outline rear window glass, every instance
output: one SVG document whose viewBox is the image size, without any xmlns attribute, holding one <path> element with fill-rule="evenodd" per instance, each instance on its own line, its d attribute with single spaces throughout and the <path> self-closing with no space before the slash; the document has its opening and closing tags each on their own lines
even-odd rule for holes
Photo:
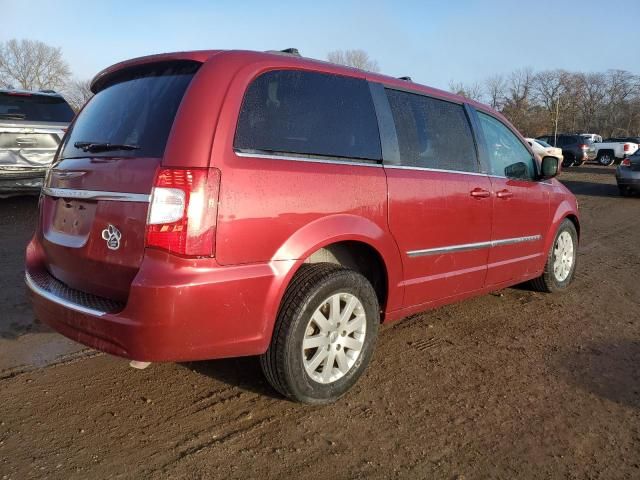
<svg viewBox="0 0 640 480">
<path fill-rule="evenodd" d="M 544 141 L 539 139 L 534 140 L 540 145 L 546 148 L 551 147 L 551 145 Z"/>
<path fill-rule="evenodd" d="M 286 70 L 268 72 L 256 78 L 246 91 L 239 117 L 234 146 L 240 151 L 276 152 L 372 160 L 381 160 L 381 148 L 376 116 L 368 84 L 363 80 L 320 73 Z"/>
<path fill-rule="evenodd" d="M 73 119 L 74 115 L 73 111 L 63 98 L 43 95 L 6 93 L 0 92 L 0 120 L 36 121 L 37 122 L 69 122 Z"/>
<path fill-rule="evenodd" d="M 402 165 L 425 168 L 472 172 L 478 172 L 478 164 L 475 146 L 470 126 L 463 107 L 457 104 L 420 95 L 388 89 L 387 93 L 396 127 Z"/>
<path fill-rule="evenodd" d="M 89 101 L 76 120 L 65 144 L 62 154 L 63 158 L 88 156 L 151 157 L 162 157 L 175 116 L 186 90 L 200 64 L 195 62 L 175 62 L 170 64 L 156 64 L 121 73 Z M 73 145 L 77 142 L 123 144 L 135 146 L 136 150 L 115 150 L 87 153 Z"/>
</svg>

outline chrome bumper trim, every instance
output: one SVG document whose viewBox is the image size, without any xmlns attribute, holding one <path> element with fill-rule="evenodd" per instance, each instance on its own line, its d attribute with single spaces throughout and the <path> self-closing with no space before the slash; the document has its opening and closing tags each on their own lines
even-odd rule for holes
<svg viewBox="0 0 640 480">
<path fill-rule="evenodd" d="M 55 295 L 37 285 L 30 277 L 29 273 L 25 272 L 25 281 L 30 290 L 52 302 L 78 312 L 100 317 L 106 315 L 107 312 L 89 308 L 81 305 L 76 304 Z"/>
</svg>

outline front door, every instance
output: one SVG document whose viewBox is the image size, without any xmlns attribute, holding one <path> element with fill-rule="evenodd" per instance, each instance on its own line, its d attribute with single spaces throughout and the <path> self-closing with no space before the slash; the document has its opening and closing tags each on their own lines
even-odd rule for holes
<svg viewBox="0 0 640 480">
<path fill-rule="evenodd" d="M 544 262 L 542 258 L 545 254 L 543 250 L 544 238 L 549 220 L 549 183 L 537 180 L 536 162 L 531 153 L 514 133 L 504 124 L 496 118 L 478 111 L 479 121 L 486 149 L 493 194 L 493 215 L 488 268 L 486 285 L 494 285 L 523 278 L 537 272 Z"/>
</svg>

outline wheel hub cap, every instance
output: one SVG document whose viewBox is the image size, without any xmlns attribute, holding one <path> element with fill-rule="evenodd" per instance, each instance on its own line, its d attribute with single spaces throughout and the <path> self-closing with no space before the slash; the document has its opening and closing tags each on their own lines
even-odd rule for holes
<svg viewBox="0 0 640 480">
<path fill-rule="evenodd" d="M 363 347 L 366 333 L 366 315 L 363 305 L 357 297 L 348 293 L 337 293 L 324 300 L 313 314 L 306 327 L 302 345 L 302 353 L 303 363 L 307 374 L 316 382 L 325 384 L 334 382 L 344 377 L 354 365 L 359 357 Z"/>
<path fill-rule="evenodd" d="M 573 240 L 569 232 L 563 231 L 558 237 L 554 246 L 554 260 L 553 269 L 555 278 L 561 282 L 566 280 L 570 273 L 574 262 L 574 256 L 575 258 Z"/>
</svg>

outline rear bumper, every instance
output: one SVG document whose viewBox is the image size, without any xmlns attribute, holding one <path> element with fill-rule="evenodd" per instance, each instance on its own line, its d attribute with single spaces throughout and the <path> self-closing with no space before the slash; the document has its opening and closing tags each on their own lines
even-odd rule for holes
<svg viewBox="0 0 640 480">
<path fill-rule="evenodd" d="M 42 187 L 46 173 L 46 169 L 21 170 L 7 170 L 0 168 L 0 195 L 31 193 L 39 193 Z"/>
<path fill-rule="evenodd" d="M 142 361 L 184 361 L 262 354 L 269 344 L 274 316 L 272 305 L 279 292 L 280 273 L 271 264 L 261 264 L 221 267 L 212 259 L 183 259 L 158 251 L 148 251 L 138 273 L 131 286 L 129 298 L 120 311 L 105 311 L 118 308 L 96 308 L 96 299 L 79 292 L 80 296 L 66 295 L 59 290 L 50 289 L 40 281 L 34 281 L 44 270 L 37 243 L 32 241 L 27 250 L 26 279 L 37 318 L 67 337 L 93 348 L 122 357 Z"/>
<path fill-rule="evenodd" d="M 632 188 L 640 190 L 640 171 L 634 171 L 627 167 L 618 166 L 616 170 L 616 179 L 619 186 L 632 187 Z"/>
</svg>

